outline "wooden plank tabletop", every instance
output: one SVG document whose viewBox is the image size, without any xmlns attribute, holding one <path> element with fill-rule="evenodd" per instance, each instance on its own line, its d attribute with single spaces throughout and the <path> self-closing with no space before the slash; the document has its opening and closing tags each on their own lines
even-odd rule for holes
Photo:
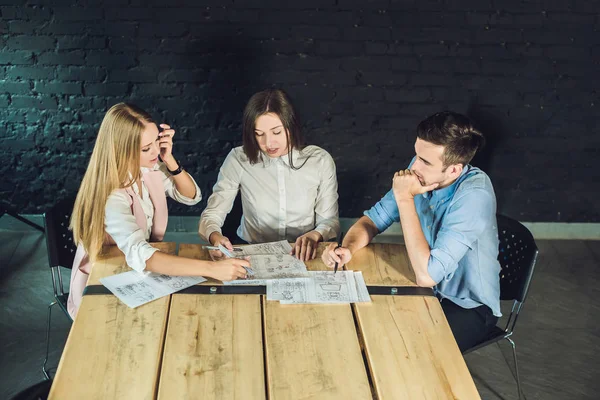
<svg viewBox="0 0 600 400">
<path fill-rule="evenodd" d="M 128 307 L 113 295 L 100 295 L 98 296 L 84 296 L 82 303 L 72 327 L 64 349 L 49 397 L 51 399 L 152 399 L 156 396 L 158 372 L 162 354 L 170 297 L 164 297 L 134 309 Z M 94 265 L 88 284 L 99 284 L 99 278 L 129 270 L 121 252 L 115 247 Z M 175 253 L 175 243 L 158 243 L 152 245 L 166 252 Z"/>
<path fill-rule="evenodd" d="M 356 252 L 346 267 L 349 270 L 362 271 L 366 285 L 391 286 L 417 286 L 415 276 L 409 261 L 405 246 L 397 244 L 382 244 L 373 243 Z"/>
<path fill-rule="evenodd" d="M 372 304 L 355 304 L 357 319 L 363 339 L 370 370 L 378 398 L 383 400 L 392 399 L 478 399 L 479 396 L 472 378 L 453 336 L 438 300 L 434 297 L 410 296 L 372 296 Z"/>
<path fill-rule="evenodd" d="M 372 397 L 366 370 L 362 357 L 351 307 L 346 304 L 320 304 L 282 305 L 276 301 L 265 301 L 264 311 L 265 339 L 265 352 L 267 363 L 267 375 L 269 398 L 276 399 L 368 399 Z M 321 243 L 317 259 L 306 263 L 309 270 L 327 270 L 326 266 L 321 262 L 320 254 L 325 245 Z"/>
<path fill-rule="evenodd" d="M 102 285 L 99 279 L 114 275 L 132 270 L 126 263 L 123 253 L 119 250 L 117 246 L 109 246 L 104 248 L 104 252 L 92 270 L 88 280 L 87 285 Z M 159 250 L 169 254 L 176 254 L 177 244 L 174 242 L 154 242 L 150 244 Z"/>
<path fill-rule="evenodd" d="M 113 296 L 85 296 L 65 348 L 50 396 L 55 399 L 88 398 L 134 399 L 209 398 L 336 399 L 340 398 L 365 399 L 430 399 L 480 398 L 437 299 L 423 296 L 372 296 L 373 303 L 345 304 L 282 305 L 258 295 L 200 295 L 174 294 L 131 310 Z M 368 285 L 401 286 L 416 286 L 404 245 L 372 244 L 355 254 L 346 269 L 361 270 Z M 121 253 L 113 247 L 93 268 L 89 283 L 98 285 L 100 278 L 129 270 Z M 208 252 L 199 245 L 181 244 L 179 254 L 191 258 L 208 259 Z M 321 244 L 317 258 L 307 263 L 309 270 L 326 270 L 319 255 L 326 244 Z M 155 245 L 164 251 L 173 253 L 176 246 L 170 242 Z M 222 284 L 213 279 L 204 284 Z"/>
<path fill-rule="evenodd" d="M 377 399 L 478 399 L 479 395 L 445 317 L 439 301 L 436 297 L 417 296 L 371 296 L 373 303 L 357 303 L 353 305 L 364 345 Z M 355 254 L 349 265 L 349 269 L 362 270 L 368 285 L 392 285 L 415 286 L 413 275 L 404 245 L 372 244 Z"/>
<path fill-rule="evenodd" d="M 203 260 L 211 260 L 208 250 L 202 248 L 202 245 L 198 244 L 185 244 L 181 243 L 179 247 L 179 255 L 185 257 Z M 207 278 L 207 281 L 201 283 L 200 285 L 209 286 L 220 285 L 224 285 L 221 281 L 211 278 Z"/>
<path fill-rule="evenodd" d="M 253 295 L 231 295 L 173 294 L 168 324 L 158 397 L 160 399 L 264 399 L 266 395 L 265 385 L 263 355 L 261 296 Z M 182 245 L 178 255 L 192 258 L 207 259 L 209 254 L 198 245 Z"/>
</svg>

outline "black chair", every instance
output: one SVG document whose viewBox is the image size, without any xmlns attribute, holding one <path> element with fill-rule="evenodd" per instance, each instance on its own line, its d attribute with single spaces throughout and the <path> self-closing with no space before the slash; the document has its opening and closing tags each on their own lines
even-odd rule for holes
<svg viewBox="0 0 600 400">
<path fill-rule="evenodd" d="M 52 380 L 45 380 L 23 390 L 17 394 L 12 397 L 11 396 L 11 400 L 47 400 L 52 384 Z"/>
<path fill-rule="evenodd" d="M 61 267 L 71 269 L 75 254 L 76 248 L 72 238 L 72 233 L 69 229 L 69 225 L 74 203 L 74 198 L 68 198 L 57 203 L 50 210 L 44 214 L 44 220 L 48 258 L 52 279 L 54 300 L 48 307 L 46 339 L 46 352 L 44 361 L 42 371 L 46 379 L 50 379 L 46 366 L 48 360 L 49 348 L 49 340 L 51 321 L 52 309 L 55 305 L 59 306 L 70 321 L 72 320 L 67 310 L 67 306 L 68 292 L 64 291 L 63 281 L 61 271 Z"/>
<path fill-rule="evenodd" d="M 38 230 L 43 232 L 45 230 L 41 226 L 19 215 L 18 210 L 8 202 L 3 199 L 0 203 L 0 218 L 5 214 L 7 214 L 20 221 Z"/>
<path fill-rule="evenodd" d="M 505 216 L 497 215 L 499 243 L 499 254 L 498 259 L 501 265 L 500 280 L 500 300 L 513 300 L 513 306 L 505 328 L 496 327 L 485 340 L 473 347 L 464 351 L 464 355 L 488 345 L 505 339 L 511 344 L 515 366 L 515 375 L 518 387 L 519 399 L 521 398 L 521 387 L 518 368 L 515 344 L 511 338 L 520 312 L 527 296 L 534 270 L 538 254 L 538 249 L 532 234 L 527 228 L 517 221 Z"/>
<path fill-rule="evenodd" d="M 235 199 L 231 209 L 227 216 L 221 229 L 223 235 L 227 237 L 233 245 L 241 244 L 245 244 L 245 242 L 237 236 L 237 229 L 240 225 L 241 218 L 243 213 L 241 201 L 241 194 L 239 191 Z"/>
</svg>

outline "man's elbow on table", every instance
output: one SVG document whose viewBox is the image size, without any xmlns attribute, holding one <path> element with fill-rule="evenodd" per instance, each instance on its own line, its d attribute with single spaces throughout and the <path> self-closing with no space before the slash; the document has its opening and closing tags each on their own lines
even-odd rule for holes
<svg viewBox="0 0 600 400">
<path fill-rule="evenodd" d="M 416 282 L 419 287 L 427 287 L 431 288 L 435 286 L 437 284 L 431 277 L 428 273 L 424 273 L 426 274 L 421 274 L 416 276 Z"/>
</svg>

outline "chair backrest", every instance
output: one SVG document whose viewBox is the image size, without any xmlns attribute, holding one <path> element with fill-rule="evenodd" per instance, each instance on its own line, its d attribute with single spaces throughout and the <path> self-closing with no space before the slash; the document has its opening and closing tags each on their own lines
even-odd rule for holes
<svg viewBox="0 0 600 400">
<path fill-rule="evenodd" d="M 501 267 L 500 276 L 501 296 L 501 300 L 516 300 L 523 303 L 527 295 L 533 274 L 538 253 L 538 249 L 534 239 L 530 231 L 518 221 L 502 215 L 497 214 L 499 246 L 499 253 L 498 257 Z"/>
<path fill-rule="evenodd" d="M 231 209 L 227 216 L 221 229 L 224 236 L 228 237 L 230 241 L 234 244 L 238 244 L 240 239 L 238 239 L 237 233 L 237 229 L 240 225 L 241 218 L 243 213 L 241 201 L 241 194 L 242 193 L 238 192 Z"/>
<path fill-rule="evenodd" d="M 60 266 L 71 269 L 76 250 L 76 247 L 73 241 L 72 233 L 69 229 L 69 225 L 74 203 L 74 198 L 67 198 L 56 203 L 49 211 L 44 214 L 44 219 L 46 235 L 46 242 L 50 268 Z"/>
<path fill-rule="evenodd" d="M 53 380 L 45 380 L 25 389 L 18 393 L 13 396 L 10 400 L 34 400 L 47 399 L 50 391 Z"/>
</svg>

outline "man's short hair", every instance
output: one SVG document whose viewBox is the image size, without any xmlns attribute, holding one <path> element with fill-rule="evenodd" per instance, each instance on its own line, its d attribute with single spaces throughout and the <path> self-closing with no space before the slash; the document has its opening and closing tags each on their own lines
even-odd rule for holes
<svg viewBox="0 0 600 400">
<path fill-rule="evenodd" d="M 444 151 L 442 158 L 444 167 L 456 164 L 466 165 L 471 161 L 477 151 L 485 145 L 485 140 L 481 132 L 475 128 L 469 118 L 461 114 L 446 111 L 434 114 L 421 122 L 417 128 L 417 137 L 432 144 L 444 146 Z"/>
</svg>

